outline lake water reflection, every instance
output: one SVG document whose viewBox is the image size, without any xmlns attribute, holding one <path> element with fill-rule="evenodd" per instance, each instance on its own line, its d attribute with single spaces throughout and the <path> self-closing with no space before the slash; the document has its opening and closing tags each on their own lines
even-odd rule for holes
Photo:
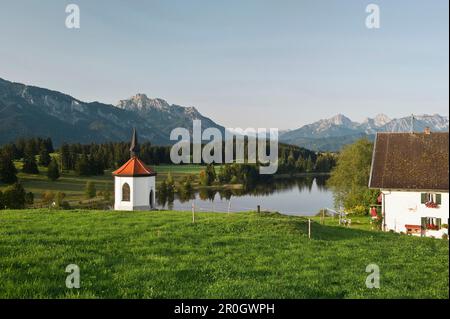
<svg viewBox="0 0 450 319">
<path fill-rule="evenodd" d="M 194 203 L 196 211 L 230 212 L 238 212 L 256 210 L 257 205 L 260 205 L 262 210 L 277 211 L 284 214 L 295 215 L 314 215 L 322 208 L 333 207 L 333 194 L 326 186 L 327 176 L 310 176 L 306 177 L 302 177 L 283 179 L 277 179 L 272 182 L 263 184 L 259 184 L 247 190 L 239 189 L 234 190 L 226 189 L 219 190 L 215 189 L 207 188 L 180 196 L 177 193 L 172 200 L 158 198 L 158 208 L 184 211 L 191 210 Z"/>
</svg>

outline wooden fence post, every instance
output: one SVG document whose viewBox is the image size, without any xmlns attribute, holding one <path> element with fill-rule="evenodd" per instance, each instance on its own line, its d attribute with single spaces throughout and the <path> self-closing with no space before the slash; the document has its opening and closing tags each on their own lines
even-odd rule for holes
<svg viewBox="0 0 450 319">
<path fill-rule="evenodd" d="M 195 201 L 193 201 L 192 204 L 192 223 L 195 223 Z"/>
<path fill-rule="evenodd" d="M 308 238 L 311 239 L 311 219 L 308 219 Z"/>
<path fill-rule="evenodd" d="M 260 205 L 257 205 L 257 213 L 260 213 Z"/>
</svg>

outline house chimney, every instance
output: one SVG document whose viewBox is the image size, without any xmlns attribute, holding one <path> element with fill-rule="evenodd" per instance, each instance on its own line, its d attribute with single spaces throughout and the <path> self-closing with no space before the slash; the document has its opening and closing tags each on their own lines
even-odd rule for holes
<svg viewBox="0 0 450 319">
<path fill-rule="evenodd" d="M 425 135 L 429 135 L 431 132 L 430 127 L 425 127 L 424 131 Z"/>
</svg>

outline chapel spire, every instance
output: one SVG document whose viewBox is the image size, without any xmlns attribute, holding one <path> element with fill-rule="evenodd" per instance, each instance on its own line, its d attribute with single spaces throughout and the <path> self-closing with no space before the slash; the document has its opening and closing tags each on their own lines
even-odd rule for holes
<svg viewBox="0 0 450 319">
<path fill-rule="evenodd" d="M 138 156 L 140 148 L 139 147 L 137 136 L 137 133 L 135 128 L 133 128 L 133 133 L 130 148 L 130 156 L 131 158 L 136 157 Z"/>
</svg>

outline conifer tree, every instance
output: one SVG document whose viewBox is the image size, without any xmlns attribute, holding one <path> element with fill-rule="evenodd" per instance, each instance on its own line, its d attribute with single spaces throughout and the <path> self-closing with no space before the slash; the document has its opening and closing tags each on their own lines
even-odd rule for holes
<svg viewBox="0 0 450 319">
<path fill-rule="evenodd" d="M 26 154 L 24 159 L 23 161 L 23 165 L 22 170 L 24 173 L 31 174 L 39 174 L 39 172 L 35 157 L 34 155 L 30 154 Z"/>
<path fill-rule="evenodd" d="M 59 167 L 55 159 L 52 159 L 48 167 L 47 175 L 49 179 L 53 181 L 57 180 L 60 176 L 59 169 Z"/>
<path fill-rule="evenodd" d="M 17 170 L 14 164 L 9 156 L 5 154 L 0 154 L 0 181 L 1 181 L 7 184 L 12 184 L 16 182 L 17 180 Z"/>
<path fill-rule="evenodd" d="M 46 167 L 50 164 L 51 160 L 50 154 L 49 153 L 47 149 L 48 148 L 42 147 L 41 148 L 39 155 L 39 165 Z"/>
</svg>

